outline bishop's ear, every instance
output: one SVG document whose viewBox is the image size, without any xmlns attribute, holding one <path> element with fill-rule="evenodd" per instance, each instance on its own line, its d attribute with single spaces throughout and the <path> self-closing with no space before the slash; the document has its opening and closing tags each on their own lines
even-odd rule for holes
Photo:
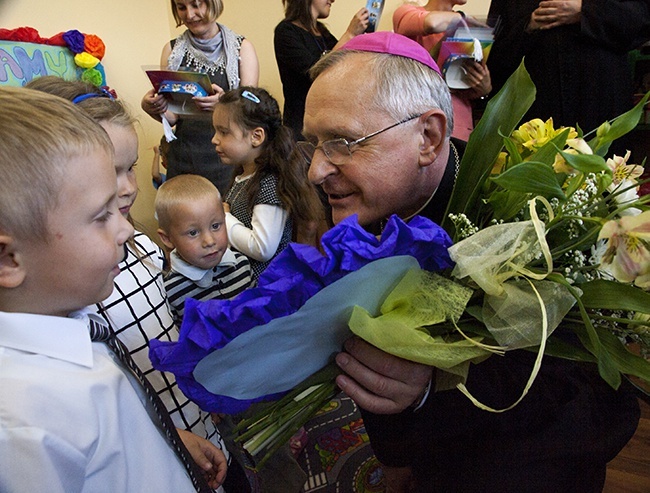
<svg viewBox="0 0 650 493">
<path fill-rule="evenodd" d="M 419 162 L 420 166 L 428 166 L 434 163 L 446 139 L 447 119 L 443 111 L 438 109 L 434 109 L 423 114 L 420 118 L 422 126 L 422 138 L 420 148 Z"/>
<path fill-rule="evenodd" d="M 0 287 L 5 288 L 15 288 L 21 285 L 25 278 L 25 271 L 21 255 L 17 248 L 15 239 L 8 235 L 0 233 Z"/>
</svg>

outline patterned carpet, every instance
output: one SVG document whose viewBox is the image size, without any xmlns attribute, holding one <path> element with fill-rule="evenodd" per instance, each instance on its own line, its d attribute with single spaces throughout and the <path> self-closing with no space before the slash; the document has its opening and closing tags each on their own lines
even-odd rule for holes
<svg viewBox="0 0 650 493">
<path fill-rule="evenodd" d="M 356 406 L 349 398 L 340 395 L 315 417 L 305 425 L 308 436 L 307 444 L 297 461 L 308 475 L 308 479 L 303 489 L 303 493 L 383 493 L 385 488 L 381 469 L 370 446 L 363 422 Z"/>
</svg>

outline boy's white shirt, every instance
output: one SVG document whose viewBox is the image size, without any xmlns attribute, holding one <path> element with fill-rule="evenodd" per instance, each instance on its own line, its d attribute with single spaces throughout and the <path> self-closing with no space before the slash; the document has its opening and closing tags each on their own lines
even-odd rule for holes
<svg viewBox="0 0 650 493">
<path fill-rule="evenodd" d="M 0 312 L 0 345 L 21 351 L 39 354 L 64 361 L 92 368 L 93 364 L 92 348 L 88 324 L 89 311 L 84 310 L 71 314 L 69 318 L 22 313 L 12 313 Z M 47 331 L 41 330 L 44 322 L 49 326 Z M 98 320 L 102 320 L 93 315 Z"/>
<path fill-rule="evenodd" d="M 228 247 L 224 253 L 220 262 L 215 268 L 207 269 L 203 269 L 188 263 L 180 257 L 175 249 L 170 253 L 170 259 L 171 269 L 189 279 L 202 288 L 207 288 L 212 284 L 214 275 L 227 268 L 236 265 L 236 258 L 233 252 Z"/>
<path fill-rule="evenodd" d="M 90 341 L 87 319 L 91 315 L 85 310 L 69 318 L 30 314 L 0 312 L 0 451 L 0 483 L 2 491 L 45 491 L 58 493 L 106 491 L 107 485 L 114 492 L 145 491 L 170 492 L 189 492 L 194 490 L 185 470 L 161 432 L 151 420 L 140 397 L 105 345 Z"/>
</svg>

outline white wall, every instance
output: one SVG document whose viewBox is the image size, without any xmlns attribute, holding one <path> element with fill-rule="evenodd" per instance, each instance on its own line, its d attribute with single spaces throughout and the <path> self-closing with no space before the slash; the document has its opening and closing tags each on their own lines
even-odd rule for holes
<svg viewBox="0 0 650 493">
<path fill-rule="evenodd" d="M 140 194 L 133 210 L 134 218 L 144 225 L 149 233 L 156 231 L 152 211 L 154 192 L 150 181 L 151 147 L 158 142 L 162 133 L 160 124 L 149 117 L 140 108 L 140 99 L 150 86 L 141 66 L 158 64 L 163 45 L 183 30 L 176 29 L 168 0 L 0 0 L 0 27 L 10 29 L 25 26 L 34 27 L 44 38 L 74 28 L 85 33 L 98 35 L 106 45 L 106 54 L 103 61 L 109 84 L 139 118 L 140 159 L 137 171 L 140 189 Z M 260 84 L 281 101 L 282 91 L 273 51 L 273 29 L 283 17 L 282 0 L 225 0 L 225 10 L 219 21 L 248 38 L 256 46 L 261 68 Z M 326 22 L 333 34 L 338 37 L 343 33 L 355 12 L 365 5 L 365 0 L 335 0 L 330 18 Z M 461 8 L 468 14 L 486 16 L 490 0 L 471 0 Z M 380 30 L 392 30 L 392 13 L 402 0 L 388 0 L 379 26 Z"/>
</svg>

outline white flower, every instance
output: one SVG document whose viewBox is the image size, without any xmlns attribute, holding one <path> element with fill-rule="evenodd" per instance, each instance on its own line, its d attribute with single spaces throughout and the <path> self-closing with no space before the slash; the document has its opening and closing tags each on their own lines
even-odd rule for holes
<svg viewBox="0 0 650 493">
<path fill-rule="evenodd" d="M 615 155 L 611 158 L 607 158 L 607 164 L 612 171 L 613 177 L 612 186 L 615 187 L 625 181 L 629 181 L 633 184 L 637 184 L 637 180 L 644 172 L 644 167 L 634 164 L 627 164 L 628 159 L 630 158 L 631 152 L 627 151 L 626 155 L 622 157 Z"/>
<path fill-rule="evenodd" d="M 641 210 L 635 207 L 629 207 L 629 205 L 634 203 L 639 200 L 638 189 L 635 181 L 631 179 L 624 179 L 616 185 L 612 184 L 608 189 L 614 196 L 616 203 L 621 207 L 618 211 L 618 216 L 635 216 L 641 214 Z"/>
</svg>

